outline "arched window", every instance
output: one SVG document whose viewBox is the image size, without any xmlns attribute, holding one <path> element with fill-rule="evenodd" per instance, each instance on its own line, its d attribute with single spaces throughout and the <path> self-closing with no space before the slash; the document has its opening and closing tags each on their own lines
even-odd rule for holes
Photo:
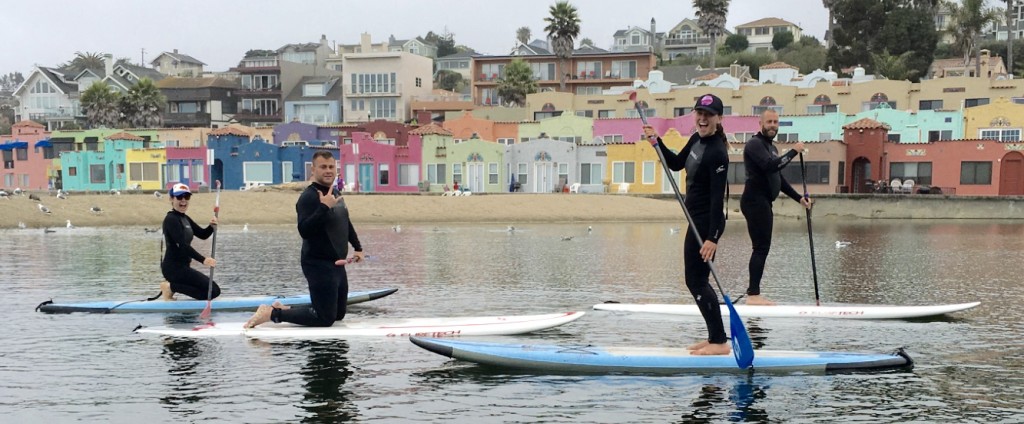
<svg viewBox="0 0 1024 424">
<path fill-rule="evenodd" d="M 551 112 L 556 110 L 556 109 L 552 103 L 545 103 L 542 108 L 542 111 L 545 112 Z"/>
<path fill-rule="evenodd" d="M 883 103 L 888 102 L 888 98 L 886 94 L 884 93 L 879 92 L 872 95 L 870 102 L 875 103 Z"/>
<path fill-rule="evenodd" d="M 774 98 L 770 96 L 764 96 L 760 101 L 759 105 L 762 106 L 775 106 L 776 102 Z"/>
<path fill-rule="evenodd" d="M 822 94 L 817 96 L 814 100 L 814 104 L 817 105 L 828 105 L 832 104 L 830 97 L 824 94 Z"/>
</svg>

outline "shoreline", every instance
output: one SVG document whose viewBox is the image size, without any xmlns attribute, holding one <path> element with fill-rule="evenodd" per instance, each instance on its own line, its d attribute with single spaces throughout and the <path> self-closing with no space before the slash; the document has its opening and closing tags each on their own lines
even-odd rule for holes
<svg viewBox="0 0 1024 424">
<path fill-rule="evenodd" d="M 684 219 L 677 200 L 671 195 L 485 193 L 458 197 L 435 194 L 370 194 L 344 194 L 353 222 L 370 224 L 461 223 L 487 223 L 678 222 Z M 65 227 L 68 219 L 76 226 L 130 226 L 159 227 L 171 205 L 165 193 L 159 199 L 151 193 L 113 195 L 72 193 L 65 201 L 43 192 L 29 192 L 39 197 L 41 201 L 30 200 L 27 194 L 0 201 L 0 228 L 19 228 L 19 222 L 29 228 Z M 863 195 L 816 195 L 815 218 L 830 219 L 1024 219 L 1024 197 L 986 197 Z M 295 202 L 304 185 L 263 186 L 258 190 L 221 192 L 220 220 L 225 225 L 266 224 L 293 224 L 295 220 Z M 187 213 L 197 222 L 204 225 L 212 216 L 215 193 L 196 193 Z M 781 199 L 773 204 L 776 216 L 801 219 L 806 215 L 796 202 Z M 730 221 L 744 219 L 739 210 L 739 196 L 731 196 L 728 203 Z M 39 212 L 40 203 L 52 210 L 50 214 Z M 89 212 L 92 207 L 101 208 L 100 214 Z"/>
</svg>

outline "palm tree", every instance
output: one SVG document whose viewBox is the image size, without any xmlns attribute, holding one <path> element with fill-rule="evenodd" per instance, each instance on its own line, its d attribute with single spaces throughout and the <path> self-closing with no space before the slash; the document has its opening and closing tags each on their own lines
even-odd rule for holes
<svg viewBox="0 0 1024 424">
<path fill-rule="evenodd" d="M 527 94 L 535 93 L 538 89 L 537 81 L 533 77 L 533 72 L 529 65 L 521 59 L 513 59 L 504 69 L 504 78 L 499 80 L 497 88 L 499 97 L 509 104 L 520 107 L 525 106 Z"/>
<path fill-rule="evenodd" d="M 971 53 L 976 53 L 976 76 L 981 76 L 980 52 L 977 48 L 979 35 L 990 25 L 1000 22 L 1002 18 L 1002 10 L 985 6 L 985 0 L 962 0 L 962 5 L 951 1 L 947 3 L 951 16 L 950 27 L 953 31 L 954 44 L 963 50 L 965 69 L 969 64 Z"/>
<path fill-rule="evenodd" d="M 729 4 L 729 0 L 693 0 L 693 5 L 696 10 L 696 15 L 698 19 L 698 25 L 701 29 L 710 39 L 711 59 L 710 69 L 716 66 L 717 38 L 724 33 Z"/>
<path fill-rule="evenodd" d="M 522 44 L 529 44 L 532 33 L 529 27 L 524 26 L 516 29 L 516 39 Z"/>
<path fill-rule="evenodd" d="M 80 103 L 85 112 L 87 125 L 92 128 L 99 127 L 116 128 L 120 120 L 120 112 L 121 94 L 113 90 L 106 82 L 100 81 L 94 83 L 82 93 Z"/>
<path fill-rule="evenodd" d="M 103 53 L 93 52 L 79 52 L 81 51 L 75 53 L 76 57 L 72 60 L 60 66 L 60 68 L 68 74 L 75 75 L 86 69 L 105 69 L 105 61 Z"/>
<path fill-rule="evenodd" d="M 161 112 L 166 108 L 166 98 L 149 78 L 142 78 L 138 83 L 134 85 L 122 99 L 121 109 L 127 123 L 133 128 L 158 128 L 162 123 Z"/>
<path fill-rule="evenodd" d="M 554 53 L 559 59 L 560 90 L 565 92 L 566 76 L 566 68 L 574 47 L 574 41 L 580 32 L 580 20 L 578 16 L 577 9 L 566 1 L 561 1 L 550 7 L 549 11 L 550 16 L 543 19 L 549 24 L 545 27 L 552 45 Z"/>
<path fill-rule="evenodd" d="M 883 76 L 890 80 L 905 80 L 910 78 L 916 71 L 908 70 L 907 61 L 914 55 L 915 51 L 909 51 L 905 52 L 900 55 L 891 55 L 887 49 L 884 49 L 882 53 L 871 53 L 872 62 L 874 66 L 873 73 Z"/>
</svg>

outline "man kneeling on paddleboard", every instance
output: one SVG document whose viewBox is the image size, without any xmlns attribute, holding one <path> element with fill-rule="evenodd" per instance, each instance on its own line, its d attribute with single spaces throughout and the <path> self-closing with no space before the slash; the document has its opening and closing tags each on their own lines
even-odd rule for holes
<svg viewBox="0 0 1024 424">
<path fill-rule="evenodd" d="M 296 205 L 299 233 L 303 241 L 301 251 L 301 267 L 308 284 L 311 301 L 311 306 L 292 309 L 277 302 L 272 305 L 261 305 L 251 319 L 245 324 L 245 328 L 251 328 L 269 321 L 277 323 L 285 322 L 314 327 L 329 327 L 345 317 L 349 290 L 345 263 L 363 261 L 364 255 L 362 247 L 349 217 L 349 212 L 334 183 L 336 176 L 336 162 L 331 152 L 325 150 L 314 153 L 312 162 L 313 181 L 301 194 Z M 352 259 L 347 259 L 349 243 L 355 251 Z"/>
<path fill-rule="evenodd" d="M 207 300 L 208 291 L 212 283 L 211 299 L 218 297 L 221 291 L 218 285 L 210 281 L 209 277 L 190 267 L 190 261 L 195 260 L 209 267 L 216 267 L 216 259 L 202 255 L 191 246 L 194 236 L 204 240 L 213 234 L 217 225 L 217 217 L 211 218 L 209 227 L 203 228 L 186 215 L 192 194 L 187 185 L 179 183 L 172 186 L 168 193 L 172 208 L 166 215 L 162 225 L 162 231 L 168 248 L 161 262 L 161 271 L 166 280 L 161 285 L 161 293 L 164 300 L 173 300 L 173 293 L 181 293 L 198 300 Z"/>
</svg>

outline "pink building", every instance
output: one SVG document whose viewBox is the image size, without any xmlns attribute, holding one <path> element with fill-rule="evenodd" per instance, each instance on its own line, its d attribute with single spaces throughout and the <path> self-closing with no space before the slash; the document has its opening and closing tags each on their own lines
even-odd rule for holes
<svg viewBox="0 0 1024 424">
<path fill-rule="evenodd" d="M 168 147 L 166 151 L 167 165 L 166 163 L 165 189 L 177 183 L 183 183 L 189 186 L 191 190 L 196 191 L 202 186 L 210 187 L 210 175 L 207 163 L 207 154 L 213 151 L 203 147 Z"/>
<path fill-rule="evenodd" d="M 639 118 L 594 119 L 594 136 L 602 138 L 606 143 L 629 142 L 635 142 L 641 137 L 643 124 Z M 735 138 L 735 142 L 742 143 L 746 142 L 749 137 L 760 130 L 759 117 L 755 116 L 747 116 L 725 115 L 723 119 L 723 126 L 727 134 Z M 672 118 L 666 118 L 652 117 L 648 119 L 650 125 L 660 134 L 664 134 L 670 129 L 675 128 L 681 135 L 688 136 L 695 132 L 695 127 L 693 113 Z"/>
<path fill-rule="evenodd" d="M 60 166 L 54 167 L 53 161 L 56 156 L 49 140 L 49 135 L 44 126 L 29 120 L 25 120 L 12 125 L 12 134 L 0 136 L 0 155 L 3 161 L 3 167 L 0 171 L 0 187 L 6 188 L 9 192 L 16 188 L 24 190 L 47 190 L 50 186 L 50 177 L 55 175 Z"/>
<path fill-rule="evenodd" d="M 422 142 L 418 135 L 408 135 L 408 146 L 397 146 L 378 142 L 367 132 L 352 132 L 352 143 L 339 146 L 341 174 L 347 190 L 358 192 L 415 192 L 419 191 L 420 168 L 422 153 Z"/>
</svg>

